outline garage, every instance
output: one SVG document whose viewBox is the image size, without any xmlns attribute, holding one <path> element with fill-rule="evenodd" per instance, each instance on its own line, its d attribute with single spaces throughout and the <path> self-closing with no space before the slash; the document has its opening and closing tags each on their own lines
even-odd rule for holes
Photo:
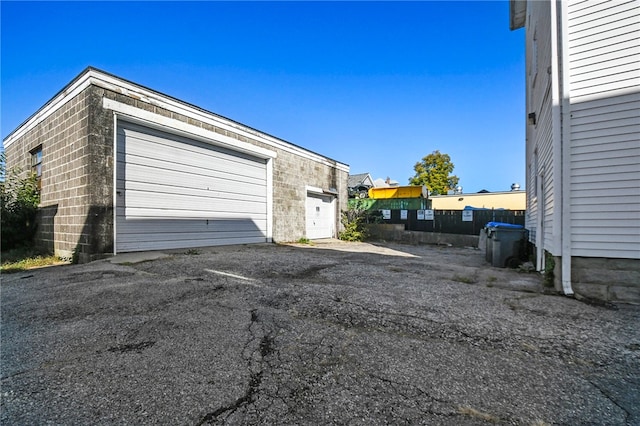
<svg viewBox="0 0 640 426">
<path fill-rule="evenodd" d="M 45 251 L 83 263 L 126 252 L 178 249 L 185 251 L 195 247 L 295 241 L 307 236 L 313 238 L 335 237 L 341 228 L 337 213 L 347 208 L 347 189 L 348 165 L 257 129 L 176 98 L 89 66 L 3 140 L 7 168 L 20 167 L 25 178 L 32 166 L 34 152 L 42 152 L 41 206 L 35 243 Z M 200 84 L 187 79 L 184 84 Z"/>
<path fill-rule="evenodd" d="M 117 158 L 115 199 L 116 213 L 116 252 L 124 252 L 266 242 L 269 237 L 270 215 L 268 199 L 268 160 L 206 142 L 124 121 L 118 119 L 117 132 Z"/>
<path fill-rule="evenodd" d="M 308 191 L 306 201 L 306 238 L 311 239 L 331 238 L 335 237 L 335 207 L 334 196 L 317 192 Z"/>
</svg>

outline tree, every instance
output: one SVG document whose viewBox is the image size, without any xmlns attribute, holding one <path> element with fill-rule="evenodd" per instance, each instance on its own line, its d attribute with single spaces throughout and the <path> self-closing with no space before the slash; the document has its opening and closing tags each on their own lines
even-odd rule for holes
<svg viewBox="0 0 640 426">
<path fill-rule="evenodd" d="M 36 229 L 36 216 L 38 205 L 40 200 L 36 176 L 32 175 L 26 178 L 20 178 L 20 169 L 11 169 L 7 175 L 4 151 L 0 156 L 0 175 L 4 178 L 0 185 L 0 210 L 1 244 L 2 250 L 9 250 L 24 245 L 31 245 Z"/>
<path fill-rule="evenodd" d="M 449 155 L 436 150 L 432 153 L 422 158 L 420 162 L 416 163 L 414 167 L 415 172 L 415 176 L 409 179 L 409 185 L 423 185 L 427 187 L 430 193 L 435 195 L 446 194 L 448 190 L 455 188 L 459 181 L 458 177 L 451 174 L 454 168 L 454 166 Z"/>
</svg>

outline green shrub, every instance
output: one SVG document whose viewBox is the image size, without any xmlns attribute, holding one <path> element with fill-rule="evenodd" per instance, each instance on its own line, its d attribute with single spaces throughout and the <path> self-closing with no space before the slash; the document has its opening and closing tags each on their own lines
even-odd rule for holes
<svg viewBox="0 0 640 426">
<path fill-rule="evenodd" d="M 72 252 L 71 263 L 73 264 L 77 264 L 80 262 L 80 258 L 81 248 L 80 244 L 79 244 L 75 246 Z"/>
<path fill-rule="evenodd" d="M 555 266 L 555 259 L 549 252 L 545 251 L 544 253 L 545 257 L 545 266 L 543 283 L 545 287 L 554 287 L 555 276 L 554 272 Z"/>
<path fill-rule="evenodd" d="M 4 172 L 5 165 L 3 153 L 1 161 L 2 174 L 6 179 L 0 183 L 1 233 L 2 251 L 10 250 L 19 247 L 32 245 L 36 230 L 36 215 L 40 199 L 37 182 L 35 175 L 25 178 L 19 178 L 20 169 L 13 169 L 6 176 Z"/>
<path fill-rule="evenodd" d="M 477 278 L 474 276 L 466 276 L 455 274 L 451 279 L 451 280 L 463 283 L 469 284 L 473 284 L 477 282 Z"/>
<path fill-rule="evenodd" d="M 33 247 L 22 246 L 14 249 L 2 252 L 2 264 L 0 268 L 1 273 L 10 273 L 19 272 L 36 267 L 53 265 L 63 263 L 63 260 L 56 256 L 46 254 Z"/>
<path fill-rule="evenodd" d="M 350 209 L 346 211 L 343 211 L 341 221 L 344 226 L 344 230 L 339 235 L 339 239 L 346 241 L 363 241 L 368 237 L 368 233 L 365 224 L 367 221 L 367 212 L 364 210 L 354 209 Z"/>
</svg>

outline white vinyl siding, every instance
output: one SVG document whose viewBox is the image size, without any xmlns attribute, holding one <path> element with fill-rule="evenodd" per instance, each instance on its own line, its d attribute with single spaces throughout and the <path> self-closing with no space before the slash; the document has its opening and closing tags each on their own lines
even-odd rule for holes
<svg viewBox="0 0 640 426">
<path fill-rule="evenodd" d="M 538 122 L 540 122 L 540 110 L 547 94 L 547 88 L 550 83 L 550 75 L 548 71 L 551 64 L 551 36 L 547 29 L 550 22 L 550 5 L 546 2 L 534 2 L 528 5 L 531 22 L 527 24 L 527 59 L 527 75 L 529 88 L 528 107 L 528 113 L 532 112 L 536 112 Z"/>
<path fill-rule="evenodd" d="M 528 154 L 527 165 L 526 200 L 525 223 L 525 227 L 529 232 L 529 241 L 535 243 L 536 239 L 537 202 L 536 190 L 537 184 L 536 176 L 534 170 L 536 169 L 535 165 L 536 163 L 535 159 L 536 153 L 533 152 Z"/>
<path fill-rule="evenodd" d="M 631 1 L 591 2 L 571 1 L 568 5 L 568 31 L 571 122 L 571 165 L 570 176 L 572 189 L 570 193 L 572 256 L 624 258 L 640 258 L 640 3 L 636 0 Z"/>
<path fill-rule="evenodd" d="M 587 2 L 574 0 L 568 3 L 568 32 L 567 37 L 569 50 L 570 78 L 570 93 L 572 103 L 581 102 L 604 97 L 616 96 L 638 91 L 640 72 L 638 65 L 640 61 L 640 4 L 637 0 L 600 2 L 592 1 Z"/>
<path fill-rule="evenodd" d="M 227 149 L 125 122 L 119 122 L 117 139 L 116 224 L 116 252 L 196 247 L 226 244 L 265 242 L 267 237 L 267 180 L 266 161 Z"/>
<path fill-rule="evenodd" d="M 527 41 L 527 51 L 530 52 L 527 67 L 537 66 L 537 70 L 529 70 L 527 86 L 528 94 L 527 113 L 536 113 L 536 124 L 527 124 L 527 150 L 530 154 L 528 160 L 528 177 L 527 188 L 528 192 L 527 219 L 526 227 L 530 232 L 530 241 L 535 242 L 541 238 L 543 248 L 554 254 L 559 254 L 559 247 L 554 246 L 554 233 L 560 232 L 560 224 L 555 224 L 553 220 L 555 206 L 554 189 L 557 180 L 555 174 L 553 152 L 552 99 L 550 75 L 548 71 L 551 65 L 551 40 L 549 30 L 551 17 L 550 12 L 551 5 L 547 2 L 529 2 L 528 6 Z M 538 193 L 536 182 L 541 179 L 542 193 Z M 542 220 L 542 234 L 538 235 L 540 231 L 537 227 Z M 537 161 L 534 161 L 534 152 L 537 152 Z M 541 173 L 542 178 L 536 176 Z M 534 53 L 536 58 L 531 57 Z M 534 43 L 534 33 L 536 38 Z"/>
<path fill-rule="evenodd" d="M 640 258 L 640 93 L 572 104 L 571 180 L 572 184 L 571 199 L 573 256 L 597 257 Z"/>
<path fill-rule="evenodd" d="M 539 194 L 539 207 L 543 206 L 544 210 L 538 213 L 543 215 L 543 230 L 544 248 L 553 254 L 557 254 L 557 249 L 553 243 L 554 226 L 560 226 L 553 222 L 554 206 L 554 191 L 556 182 L 553 158 L 552 127 L 551 102 L 551 96 L 545 96 L 545 102 L 541 105 L 539 131 L 539 170 L 543 170 L 542 183 L 542 194 Z"/>
</svg>

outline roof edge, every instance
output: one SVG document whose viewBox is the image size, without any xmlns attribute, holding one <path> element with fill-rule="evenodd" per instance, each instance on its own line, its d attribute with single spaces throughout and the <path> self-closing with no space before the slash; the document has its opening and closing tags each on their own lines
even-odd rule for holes
<svg viewBox="0 0 640 426">
<path fill-rule="evenodd" d="M 45 110 L 53 104 L 59 98 L 64 97 L 71 87 L 78 83 L 79 80 L 89 72 L 96 69 L 90 66 L 88 66 L 82 71 L 66 85 L 55 94 L 42 106 L 27 118 L 14 129 L 3 139 L 3 143 L 10 140 L 14 135 L 26 125 L 37 117 L 41 112 Z"/>
<path fill-rule="evenodd" d="M 120 88 L 125 94 L 132 91 L 141 92 L 145 95 L 165 101 L 173 106 L 188 109 L 200 116 L 209 117 L 233 127 L 234 131 L 246 131 L 253 137 L 264 139 L 263 141 L 280 148 L 285 148 L 281 145 L 287 145 L 294 149 L 310 153 L 330 161 L 336 167 L 348 172 L 349 168 L 348 164 L 340 162 L 331 158 L 285 140 L 261 131 L 244 124 L 168 95 L 94 67 L 88 66 L 34 113 L 30 116 L 4 138 L 3 143 L 5 148 L 15 140 L 34 127 L 62 106 L 71 97 L 76 95 L 91 85 L 95 85 L 112 90 L 114 85 Z"/>
<path fill-rule="evenodd" d="M 526 18 L 527 4 L 527 0 L 509 0 L 510 30 L 514 30 L 525 27 Z"/>
</svg>

